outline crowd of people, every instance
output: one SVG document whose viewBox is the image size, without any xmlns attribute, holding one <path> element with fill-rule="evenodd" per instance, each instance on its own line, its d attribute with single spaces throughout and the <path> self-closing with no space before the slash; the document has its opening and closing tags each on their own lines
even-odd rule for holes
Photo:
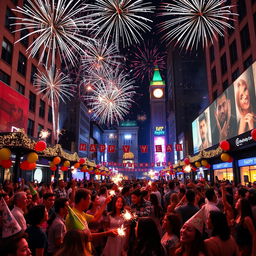
<svg viewBox="0 0 256 256">
<path fill-rule="evenodd" d="M 5 181 L 0 191 L 0 229 L 1 233 L 0 250 L 0 256 L 27 256 L 31 255 L 40 256 L 88 256 L 92 255 L 99 256 L 168 256 L 201 256 L 205 255 L 214 256 L 256 256 L 256 234 L 255 230 L 256 218 L 256 183 L 245 186 L 240 184 L 236 186 L 231 182 L 224 181 L 211 184 L 203 180 L 183 183 L 177 180 L 161 180 L 152 182 L 145 180 L 123 180 L 116 184 L 110 180 L 106 181 L 79 181 L 73 180 L 68 183 L 62 180 L 49 184 L 28 183 L 23 180 L 19 183 Z"/>
</svg>

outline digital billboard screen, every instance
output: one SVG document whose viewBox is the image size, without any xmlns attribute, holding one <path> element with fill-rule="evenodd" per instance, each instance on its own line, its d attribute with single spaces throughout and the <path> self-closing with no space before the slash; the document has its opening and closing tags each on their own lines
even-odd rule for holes
<svg viewBox="0 0 256 256">
<path fill-rule="evenodd" d="M 0 131 L 3 132 L 9 132 L 14 131 L 21 128 L 25 129 L 25 131 L 27 130 L 28 114 L 29 100 L 25 97 L 13 89 L 2 82 L 0 80 Z"/>
<path fill-rule="evenodd" d="M 192 126 L 193 143 L 194 147 L 194 153 L 210 147 L 219 143 L 220 141 L 228 139 L 244 133 L 253 129 L 256 127 L 256 85 L 256 62 L 251 66 L 234 81 L 232 85 L 227 88 L 197 119 L 193 121 Z"/>
<path fill-rule="evenodd" d="M 154 136 L 154 151 L 155 149 L 154 153 L 155 163 L 162 162 L 166 162 L 166 146 L 165 137 L 163 136 Z M 156 152 L 156 145 L 161 145 L 162 147 L 162 152 Z"/>
</svg>

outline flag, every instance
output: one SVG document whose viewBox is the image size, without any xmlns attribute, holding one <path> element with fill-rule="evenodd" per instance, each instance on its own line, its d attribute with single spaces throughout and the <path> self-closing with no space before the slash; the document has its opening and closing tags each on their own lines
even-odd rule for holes
<svg viewBox="0 0 256 256">
<path fill-rule="evenodd" d="M 32 196 L 36 195 L 37 193 L 37 192 L 33 186 L 31 185 L 33 184 L 29 184 L 30 194 L 31 192 Z"/>
<path fill-rule="evenodd" d="M 69 230 L 85 230 L 86 228 L 83 222 L 82 221 L 76 214 L 72 209 L 71 207 L 68 207 L 68 211 L 69 213 L 68 217 L 68 221 L 67 225 Z"/>
</svg>

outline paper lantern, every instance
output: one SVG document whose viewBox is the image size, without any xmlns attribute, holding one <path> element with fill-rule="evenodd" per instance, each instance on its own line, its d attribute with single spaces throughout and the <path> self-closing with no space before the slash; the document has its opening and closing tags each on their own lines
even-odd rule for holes
<svg viewBox="0 0 256 256">
<path fill-rule="evenodd" d="M 80 163 L 75 163 L 74 166 L 74 168 L 79 168 L 80 167 Z"/>
<path fill-rule="evenodd" d="M 57 166 L 51 166 L 50 169 L 52 171 L 56 171 L 57 170 Z"/>
<path fill-rule="evenodd" d="M 188 165 L 190 164 L 190 159 L 189 158 L 185 158 L 184 161 L 185 164 Z"/>
<path fill-rule="evenodd" d="M 36 163 L 28 163 L 28 170 L 34 170 L 36 167 Z"/>
<path fill-rule="evenodd" d="M 54 158 L 52 162 L 56 165 L 60 164 L 61 160 L 61 158 L 59 157 L 54 157 Z"/>
<path fill-rule="evenodd" d="M 68 167 L 64 166 L 63 166 L 59 169 L 62 171 L 67 171 L 68 169 Z"/>
<path fill-rule="evenodd" d="M 66 167 L 70 167 L 70 161 L 64 161 L 63 166 Z"/>
<path fill-rule="evenodd" d="M 208 161 L 206 160 L 202 160 L 201 162 L 202 166 L 206 167 L 208 165 Z"/>
<path fill-rule="evenodd" d="M 6 148 L 2 148 L 1 150 L 0 148 L 0 160 L 7 160 L 11 157 L 11 153 L 10 149 Z"/>
<path fill-rule="evenodd" d="M 226 153 L 222 153 L 221 156 L 221 160 L 225 162 L 228 162 L 230 159 L 230 155 Z"/>
<path fill-rule="evenodd" d="M 221 141 L 220 144 L 219 143 L 221 149 L 225 151 L 229 151 L 230 149 L 230 143 L 228 141 L 224 140 L 225 141 Z"/>
<path fill-rule="evenodd" d="M 34 150 L 35 148 L 35 150 L 40 152 L 45 150 L 47 146 L 47 145 L 45 141 L 38 141 L 35 145 Z"/>
<path fill-rule="evenodd" d="M 94 168 L 93 167 L 89 167 L 88 169 L 89 171 L 93 171 Z"/>
<path fill-rule="evenodd" d="M 208 163 L 206 167 L 208 169 L 210 169 L 211 165 Z"/>
<path fill-rule="evenodd" d="M 32 152 L 28 154 L 27 158 L 27 162 L 31 163 L 35 163 L 38 159 L 38 154 L 34 152 Z"/>
<path fill-rule="evenodd" d="M 254 141 L 255 139 L 256 141 L 256 129 L 254 129 L 251 131 L 251 135 Z"/>
<path fill-rule="evenodd" d="M 12 162 L 9 158 L 8 160 L 2 160 L 0 161 L 0 165 L 4 168 L 10 168 L 12 166 Z"/>
<path fill-rule="evenodd" d="M 81 165 L 85 163 L 85 159 L 81 158 L 79 161 L 79 162 Z"/>
<path fill-rule="evenodd" d="M 199 168 L 200 166 L 201 168 L 201 164 L 198 160 L 196 163 L 195 161 L 195 166 Z"/>
<path fill-rule="evenodd" d="M 228 161 L 230 163 L 234 162 L 233 161 L 233 157 L 230 156 L 230 157 Z"/>
</svg>

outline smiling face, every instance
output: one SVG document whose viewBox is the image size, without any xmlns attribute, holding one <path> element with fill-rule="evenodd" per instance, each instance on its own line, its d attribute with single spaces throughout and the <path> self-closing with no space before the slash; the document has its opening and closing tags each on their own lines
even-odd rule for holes
<svg viewBox="0 0 256 256">
<path fill-rule="evenodd" d="M 180 232 L 180 241 L 183 243 L 192 243 L 195 239 L 196 233 L 196 229 L 192 226 L 188 224 L 185 223 L 181 229 Z"/>
<path fill-rule="evenodd" d="M 237 104 L 239 108 L 240 111 L 243 112 L 248 113 L 250 110 L 250 99 L 248 87 L 246 81 L 245 81 L 242 79 L 238 82 L 237 87 L 238 85 L 237 98 Z"/>
<path fill-rule="evenodd" d="M 115 205 L 116 209 L 122 210 L 121 209 L 123 208 L 123 201 L 121 197 L 119 197 L 116 202 Z"/>
<path fill-rule="evenodd" d="M 30 250 L 28 246 L 28 244 L 25 238 L 22 238 L 18 243 L 16 254 L 16 256 L 30 256 L 32 255 Z"/>
</svg>

